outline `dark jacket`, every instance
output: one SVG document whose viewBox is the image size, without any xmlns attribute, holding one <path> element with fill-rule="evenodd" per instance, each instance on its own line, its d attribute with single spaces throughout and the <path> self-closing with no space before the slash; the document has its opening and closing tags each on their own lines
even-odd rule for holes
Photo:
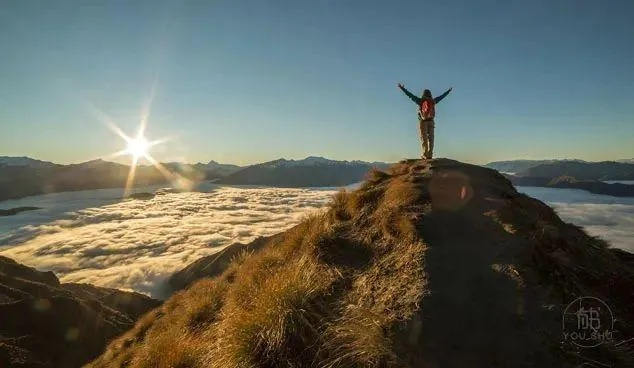
<svg viewBox="0 0 634 368">
<path fill-rule="evenodd" d="M 404 87 L 398 87 L 413 101 L 418 105 L 420 105 L 422 100 L 422 97 L 420 97 L 416 96 L 409 91 Z M 451 89 L 449 89 L 441 95 L 433 98 L 435 103 L 437 104 L 438 103 L 443 99 L 450 93 Z"/>
</svg>

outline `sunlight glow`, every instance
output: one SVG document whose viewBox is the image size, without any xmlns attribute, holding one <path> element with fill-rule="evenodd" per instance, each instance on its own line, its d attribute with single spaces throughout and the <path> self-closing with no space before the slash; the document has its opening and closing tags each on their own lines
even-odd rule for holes
<svg viewBox="0 0 634 368">
<path fill-rule="evenodd" d="M 177 170 L 173 171 L 168 167 L 164 165 L 151 156 L 149 151 L 153 146 L 167 142 L 168 138 L 150 141 L 144 135 L 150 119 L 152 107 L 156 94 L 159 78 L 158 70 L 154 76 L 149 95 L 144 101 L 141 109 L 139 123 L 136 136 L 128 136 L 115 122 L 110 116 L 99 108 L 91 101 L 86 98 L 85 103 L 88 111 L 92 113 L 94 117 L 124 141 L 126 145 L 125 149 L 110 154 L 104 157 L 107 159 L 127 155 L 131 156 L 131 163 L 126 182 L 123 196 L 127 197 L 135 184 L 134 182 L 137 172 L 143 172 L 147 174 L 149 169 L 153 169 L 159 172 L 165 179 L 171 183 L 174 188 L 182 190 L 191 190 L 195 183 L 191 180 L 182 175 Z M 150 167 L 140 165 L 140 160 L 144 160 L 150 163 Z"/>
<path fill-rule="evenodd" d="M 138 159 L 140 157 L 144 157 L 148 155 L 151 145 L 144 136 L 139 135 L 135 138 L 133 138 L 127 141 L 127 145 L 126 152 L 127 153 L 131 154 L 134 158 Z"/>
<path fill-rule="evenodd" d="M 125 185 L 123 197 L 127 197 L 134 186 L 134 180 L 138 170 L 147 170 L 147 168 L 139 168 L 139 160 L 143 159 L 150 163 L 159 173 L 177 189 L 186 190 L 190 190 L 193 186 L 193 181 L 184 177 L 177 172 L 173 172 L 155 159 L 150 154 L 150 148 L 156 145 L 166 142 L 167 138 L 149 141 L 144 135 L 150 113 L 150 108 L 153 97 L 153 92 L 151 98 L 146 103 L 142 110 L 141 117 L 136 137 L 128 136 L 113 120 L 113 119 L 93 104 L 89 104 L 90 109 L 96 118 L 122 139 L 127 144 L 125 149 L 106 156 L 107 158 L 116 157 L 124 155 L 130 155 L 132 159 L 130 168 Z"/>
</svg>

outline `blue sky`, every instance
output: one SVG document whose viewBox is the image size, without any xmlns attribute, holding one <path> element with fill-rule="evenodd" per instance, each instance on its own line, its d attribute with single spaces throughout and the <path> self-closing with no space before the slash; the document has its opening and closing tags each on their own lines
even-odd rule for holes
<svg viewBox="0 0 634 368">
<path fill-rule="evenodd" d="M 515 158 L 576 158 L 596 160 L 634 157 L 634 47 L 634 1 L 541 0 L 529 1 L 253 1 L 6 1 L 0 2 L 0 155 L 26 155 L 63 163 L 78 162 L 105 156 L 123 148 L 123 142 L 97 119 L 92 105 L 107 114 L 126 132 L 133 133 L 154 84 L 155 91 L 147 133 L 149 139 L 168 137 L 169 141 L 153 149 L 152 154 L 160 160 L 209 161 L 245 164 L 283 157 L 292 158 L 319 155 L 331 158 L 391 161 L 420 155 L 415 106 L 395 86 L 399 81 L 419 95 L 424 87 L 438 95 L 452 85 L 455 91 L 437 107 L 435 155 L 476 163 Z"/>
</svg>

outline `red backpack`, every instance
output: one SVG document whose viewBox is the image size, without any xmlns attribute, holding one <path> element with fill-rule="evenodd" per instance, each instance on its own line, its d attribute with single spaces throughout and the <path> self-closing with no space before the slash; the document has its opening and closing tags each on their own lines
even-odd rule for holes
<svg viewBox="0 0 634 368">
<path fill-rule="evenodd" d="M 435 101 L 431 98 L 423 98 L 419 107 L 419 113 L 422 119 L 425 120 L 430 120 L 435 118 Z"/>
</svg>

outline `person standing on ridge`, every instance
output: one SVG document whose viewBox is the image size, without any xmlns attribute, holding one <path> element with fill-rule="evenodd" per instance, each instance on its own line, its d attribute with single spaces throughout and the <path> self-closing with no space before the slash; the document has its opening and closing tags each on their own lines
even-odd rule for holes
<svg viewBox="0 0 634 368">
<path fill-rule="evenodd" d="M 433 98 L 430 89 L 424 89 L 422 97 L 416 96 L 406 89 L 404 85 L 398 82 L 398 88 L 406 94 L 411 100 L 417 104 L 418 108 L 419 125 L 422 142 L 422 147 L 424 152 L 422 158 L 427 159 L 431 159 L 433 156 L 434 143 L 435 111 L 435 105 L 447 96 L 452 90 L 452 88 L 450 88 L 440 96 Z"/>
</svg>

